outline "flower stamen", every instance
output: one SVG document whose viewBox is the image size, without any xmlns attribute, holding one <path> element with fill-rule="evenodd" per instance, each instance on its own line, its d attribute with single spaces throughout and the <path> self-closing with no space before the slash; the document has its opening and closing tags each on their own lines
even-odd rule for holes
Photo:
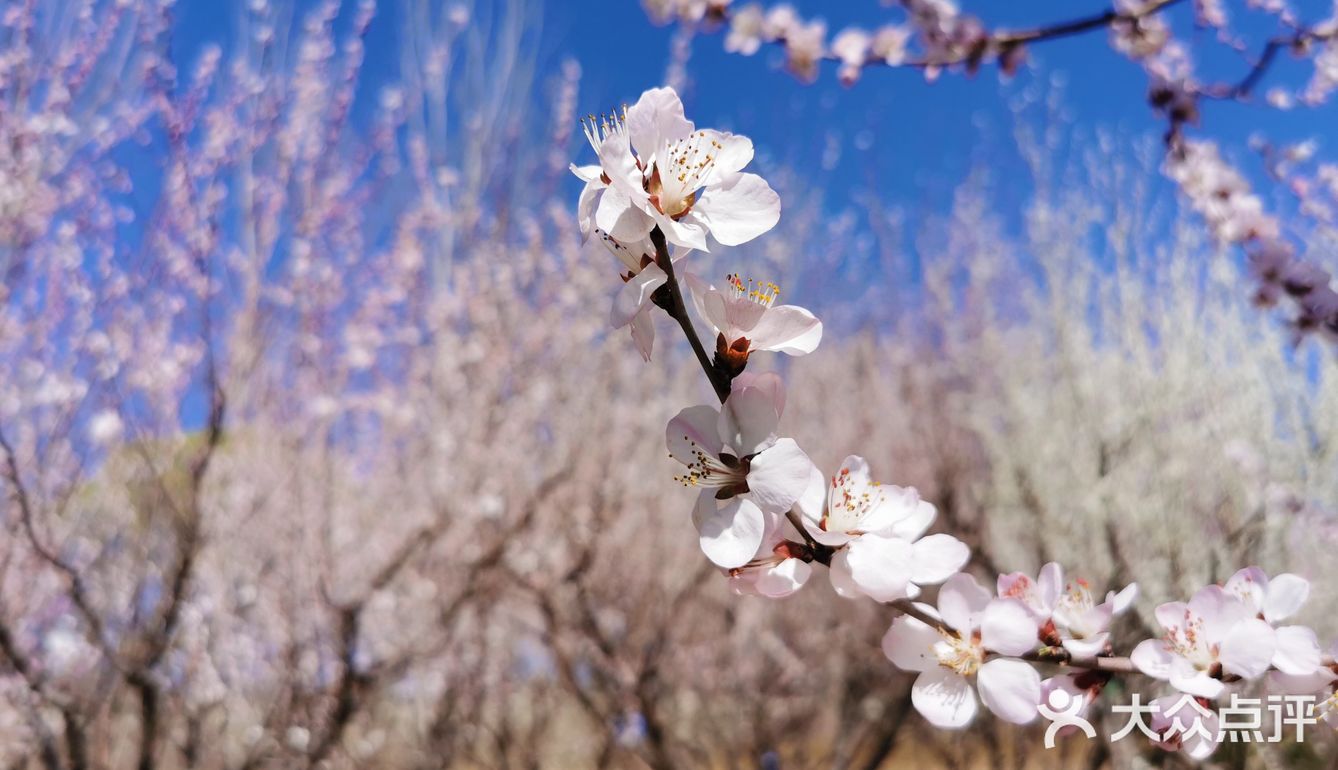
<svg viewBox="0 0 1338 770">
<path fill-rule="evenodd" d="M 976 673 L 982 664 L 984 657 L 983 647 L 974 641 L 968 641 L 955 634 L 940 629 L 939 632 L 943 639 L 933 645 L 933 651 L 940 665 L 963 676 L 970 676 Z"/>
<path fill-rule="evenodd" d="M 696 199 L 695 191 L 702 186 L 708 174 L 714 167 L 723 146 L 713 138 L 708 140 L 706 132 L 698 131 L 683 139 L 669 143 L 663 156 L 657 159 L 656 166 L 658 189 L 648 190 L 656 197 L 660 210 L 668 217 L 680 217 L 688 212 Z"/>
<path fill-rule="evenodd" d="M 627 108 L 625 103 L 620 111 L 616 109 L 607 114 L 601 114 L 598 118 L 593 114 L 589 114 L 580 120 L 584 135 L 598 156 L 601 145 L 612 135 L 626 133 L 626 126 Z"/>
<path fill-rule="evenodd" d="M 772 307 L 780 293 L 780 288 L 776 283 L 759 281 L 755 282 L 750 277 L 746 284 L 737 273 L 727 274 L 726 281 L 730 285 L 734 298 L 739 299 L 746 299 L 768 308 Z"/>
<path fill-rule="evenodd" d="M 749 468 L 749 458 L 738 459 L 732 455 L 722 454 L 717 457 L 703 450 L 685 435 L 684 440 L 689 442 L 692 448 L 693 461 L 686 464 L 687 469 L 686 473 L 673 476 L 674 480 L 686 487 L 704 489 L 717 489 L 721 492 L 731 492 L 729 496 L 747 491 L 747 476 Z"/>
</svg>

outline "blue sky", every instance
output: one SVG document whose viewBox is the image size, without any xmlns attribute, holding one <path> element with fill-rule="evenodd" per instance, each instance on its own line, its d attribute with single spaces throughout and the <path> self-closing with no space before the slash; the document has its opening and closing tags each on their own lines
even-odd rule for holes
<svg viewBox="0 0 1338 770">
<path fill-rule="evenodd" d="M 750 58 L 724 53 L 721 34 L 704 34 L 693 40 L 686 103 L 697 123 L 736 130 L 752 136 L 761 153 L 802 168 L 820 168 L 829 142 L 840 141 L 844 149 L 832 179 L 862 184 L 875 177 L 882 193 L 913 200 L 960 179 L 972 162 L 986 152 L 992 160 L 1007 151 L 1011 121 L 1006 100 L 1032 84 L 1058 78 L 1065 82 L 1064 103 L 1075 129 L 1114 128 L 1130 140 L 1159 133 L 1163 126 L 1145 105 L 1146 80 L 1137 67 L 1111 50 L 1100 32 L 1032 47 L 1031 67 L 1006 85 L 992 69 L 973 77 L 950 74 L 931 86 L 916 71 L 874 70 L 851 89 L 839 86 L 829 65 L 816 85 L 803 85 L 780 69 L 780 53 L 772 47 Z M 674 28 L 652 25 L 637 0 L 531 0 L 543 22 L 540 59 L 553 67 L 568 57 L 580 63 L 583 73 L 581 110 L 596 112 L 636 98 L 642 90 L 662 83 Z M 1261 105 L 1205 104 L 1203 132 L 1221 138 L 1246 161 L 1245 140 L 1255 130 L 1285 141 L 1306 138 L 1335 123 L 1338 107 L 1280 114 Z M 228 42 L 235 37 L 241 1 L 183 0 L 177 5 L 176 59 L 188 66 L 204 41 Z M 958 0 L 989 23 L 1017 28 L 1104 11 L 1107 0 Z M 396 2 L 381 2 L 369 37 L 366 78 L 373 83 L 393 77 L 402 22 Z M 833 32 L 850 23 L 870 27 L 896 15 L 875 0 L 791 0 L 803 15 L 824 17 Z M 1222 52 L 1203 64 L 1205 69 L 1225 77 L 1244 73 L 1245 63 Z M 1306 77 L 1306 66 L 1283 58 L 1266 85 Z M 1192 28 L 1187 4 L 1174 10 L 1178 33 L 1206 42 L 1210 33 Z M 1259 17 L 1241 17 L 1239 27 L 1258 41 L 1273 27 Z M 1306 18 L 1322 18 L 1328 5 L 1322 0 L 1301 0 L 1296 4 Z M 874 140 L 866 151 L 854 148 L 852 139 L 863 131 Z M 480 11 L 505 0 L 475 0 Z M 297 0 L 298 16 L 313 5 L 309 0 Z"/>
<path fill-rule="evenodd" d="M 1103 31 L 1032 46 L 1030 65 L 1007 83 L 990 67 L 973 77 L 950 73 L 931 85 L 916 70 L 871 69 L 853 88 L 840 86 L 829 63 L 815 85 L 802 84 L 781 69 L 781 52 L 772 46 L 749 58 L 724 52 L 722 34 L 702 33 L 692 42 L 684 100 L 696 124 L 739 131 L 753 138 L 762 161 L 776 161 L 811 175 L 825 189 L 827 205 L 838 210 L 863 191 L 873 189 L 887 205 L 904 209 L 912 218 L 946 212 L 953 190 L 974 166 L 986 162 L 1004 193 L 1026 194 L 1026 172 L 1014 149 L 1011 99 L 1061 82 L 1061 101 L 1071 134 L 1080 140 L 1099 128 L 1115 132 L 1114 154 L 1132 156 L 1135 145 L 1161 134 L 1165 125 L 1145 103 L 1147 80 L 1139 67 L 1110 49 Z M 675 29 L 652 24 L 637 0 L 474 0 L 476 16 L 485 17 L 505 4 L 528 2 L 543 29 L 537 41 L 539 62 L 553 72 L 567 59 L 580 63 L 582 74 L 579 111 L 597 113 L 634 100 L 643 90 L 663 83 Z M 1265 197 L 1278 196 L 1247 148 L 1247 137 L 1258 131 L 1279 142 L 1318 137 L 1338 120 L 1338 106 L 1281 113 L 1260 104 L 1208 102 L 1203 105 L 1203 126 L 1193 132 L 1221 140 L 1228 156 L 1253 175 Z M 183 0 L 178 4 L 174 56 L 188 69 L 203 43 L 234 41 L 243 3 Z M 958 0 L 992 26 L 1019 28 L 1079 17 L 1104 10 L 1109 0 Z M 361 100 L 366 104 L 395 76 L 404 21 L 399 3 L 382 0 L 369 34 Z M 832 33 L 851 23 L 871 28 L 897 15 L 876 0 L 791 0 L 804 17 L 824 16 Z M 1200 64 L 1206 80 L 1236 80 L 1247 70 L 1245 60 L 1219 49 Z M 1239 30 L 1256 46 L 1274 30 L 1272 20 L 1244 15 L 1243 2 L 1228 0 Z M 1309 65 L 1284 56 L 1258 91 L 1279 83 L 1301 84 L 1309 75 Z M 1188 2 L 1171 11 L 1177 35 L 1200 44 L 1211 42 L 1211 32 L 1194 28 Z M 1305 19 L 1320 19 L 1328 12 L 1327 0 L 1299 0 L 1295 4 Z M 590 160 L 583 141 L 571 147 L 574 160 Z M 296 0 L 294 15 L 300 19 L 315 2 Z M 340 21 L 346 23 L 356 0 L 347 0 Z M 1157 177 L 1153 187 L 1170 193 L 1170 184 Z M 573 202 L 579 185 L 570 179 Z"/>
<path fill-rule="evenodd" d="M 693 41 L 686 100 L 691 116 L 700 124 L 730 128 L 751 135 L 761 151 L 800 167 L 820 168 L 829 136 L 843 140 L 845 151 L 828 184 L 844 179 L 859 185 L 874 177 L 880 193 L 904 202 L 931 199 L 961 179 L 973 162 L 984 156 L 1007 167 L 1012 119 L 1007 107 L 1008 98 L 1039 82 L 1062 81 L 1065 108 L 1075 130 L 1114 128 L 1130 148 L 1138 138 L 1158 135 L 1165 127 L 1145 104 L 1146 80 L 1140 69 L 1107 46 L 1104 32 L 1033 46 L 1031 67 L 1007 84 L 991 69 L 972 77 L 951 74 L 930 85 L 915 71 L 873 70 L 851 89 L 837 84 L 830 64 L 815 85 L 804 85 L 781 70 L 781 55 L 773 47 L 750 58 L 724 53 L 720 34 L 699 36 Z M 585 98 L 591 111 L 634 98 L 640 91 L 662 80 L 673 28 L 650 25 L 638 2 L 599 0 L 551 0 L 545 7 L 547 36 L 556 54 L 573 57 L 583 65 Z M 1237 161 L 1251 162 L 1245 143 L 1258 130 L 1279 141 L 1311 138 L 1338 118 L 1335 107 L 1279 113 L 1258 104 L 1205 103 L 1202 133 L 1222 139 Z M 1018 28 L 1104 11 L 1104 0 L 961 0 L 961 5 L 993 24 Z M 794 1 L 802 15 L 825 17 L 832 32 L 850 23 L 870 27 L 894 16 L 874 0 Z M 1205 60 L 1203 70 L 1227 78 L 1245 73 L 1245 62 L 1223 51 Z M 1302 80 L 1309 75 L 1306 66 L 1284 57 L 1264 85 Z M 1188 7 L 1174 9 L 1178 32 L 1207 43 L 1209 32 L 1193 29 Z M 1258 41 L 1273 31 L 1262 17 L 1241 17 L 1241 29 Z M 1327 4 L 1313 0 L 1297 4 L 1307 18 L 1322 18 Z M 872 131 L 873 143 L 866 151 L 855 148 L 851 140 L 862 131 Z"/>
</svg>

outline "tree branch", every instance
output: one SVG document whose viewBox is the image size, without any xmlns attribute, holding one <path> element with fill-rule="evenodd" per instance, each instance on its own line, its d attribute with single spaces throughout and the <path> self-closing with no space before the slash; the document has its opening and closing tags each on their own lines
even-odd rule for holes
<svg viewBox="0 0 1338 770">
<path fill-rule="evenodd" d="M 665 238 L 657 225 L 650 233 L 650 238 L 656 250 L 657 263 L 667 276 L 666 286 L 669 293 L 671 306 L 665 310 L 680 326 L 719 400 L 723 403 L 730 393 L 730 382 L 714 365 L 703 347 L 686 309 L 680 285 L 677 280 Z"/>
</svg>

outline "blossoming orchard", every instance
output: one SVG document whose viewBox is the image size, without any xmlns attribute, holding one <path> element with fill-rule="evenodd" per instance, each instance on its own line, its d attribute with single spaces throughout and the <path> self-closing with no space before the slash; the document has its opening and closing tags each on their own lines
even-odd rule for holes
<svg viewBox="0 0 1338 770">
<path fill-rule="evenodd" d="M 697 495 L 689 510 L 703 553 L 739 594 L 781 599 L 799 591 L 821 571 L 840 597 L 886 604 L 893 618 L 881 644 L 889 663 L 915 676 L 911 702 L 928 723 L 942 729 L 964 729 L 984 710 L 996 718 L 1022 725 L 1040 718 L 1057 690 L 1071 717 L 1085 713 L 1115 677 L 1141 674 L 1163 683 L 1151 704 L 1161 730 L 1149 730 L 1160 747 L 1202 759 L 1212 754 L 1224 733 L 1213 704 L 1246 691 L 1309 697 L 1316 719 L 1338 721 L 1338 642 L 1325 650 L 1311 628 L 1285 623 L 1308 600 L 1310 582 L 1294 574 L 1267 575 L 1258 567 L 1244 567 L 1222 585 L 1204 585 L 1187 600 L 1160 604 L 1155 611 L 1159 634 L 1123 651 L 1112 647 L 1109 628 L 1138 599 L 1136 583 L 1094 598 L 1090 583 L 1049 562 L 1035 578 L 1023 573 L 999 574 L 991 587 L 965 572 L 971 549 L 949 533 L 928 534 L 938 511 L 913 488 L 877 481 L 864 457 L 850 454 L 835 469 L 818 469 L 794 438 L 778 436 L 787 395 L 781 376 L 748 370 L 755 353 L 779 352 L 798 357 L 814 352 L 822 339 L 823 324 L 804 308 L 776 304 L 780 286 L 730 273 L 723 292 L 693 271 L 691 250 L 735 245 L 763 236 L 781 219 L 781 200 L 764 179 L 743 170 L 753 158 L 752 141 L 733 133 L 695 127 L 672 88 L 649 89 L 631 106 L 587 119 L 586 132 L 599 163 L 570 168 L 585 184 L 578 208 L 582 237 L 596 236 L 628 269 L 612 303 L 613 326 L 632 325 L 632 341 L 649 360 L 656 307 L 681 328 L 721 405 L 687 406 L 668 422 L 665 434 L 669 456 L 684 467 L 674 478 Z M 686 291 L 699 319 L 717 333 L 713 352 L 699 338 L 684 295 Z M 938 586 L 936 606 L 920 601 L 925 586 Z M 1184 714 L 1177 692 L 1203 714 Z"/>
<path fill-rule="evenodd" d="M 1329 134 L 1338 119 L 1338 9 L 1323 0 L 203 0 L 0 0 L 0 770 L 801 770 L 1338 768 L 1338 166 Z"/>
</svg>

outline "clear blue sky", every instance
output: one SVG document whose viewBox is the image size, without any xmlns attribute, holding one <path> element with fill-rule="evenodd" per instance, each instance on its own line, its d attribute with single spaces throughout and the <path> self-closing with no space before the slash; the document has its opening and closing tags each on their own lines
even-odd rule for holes
<svg viewBox="0 0 1338 770">
<path fill-rule="evenodd" d="M 850 90 L 836 83 L 830 64 L 816 85 L 803 85 L 780 70 L 780 53 L 773 48 L 748 58 L 724 53 L 719 33 L 695 38 L 688 70 L 691 83 L 685 96 L 691 116 L 700 124 L 730 128 L 751 135 L 761 151 L 800 166 L 818 165 L 829 135 L 847 142 L 863 129 L 875 132 L 872 148 L 862 152 L 847 147 L 835 176 L 855 179 L 872 171 L 905 194 L 914 194 L 916 188 L 959 177 L 976 151 L 993 136 L 1006 143 L 1010 122 L 1004 100 L 1030 82 L 1059 74 L 1067 82 L 1065 102 L 1077 127 L 1119 128 L 1131 136 L 1156 134 L 1162 127 L 1144 104 L 1146 81 L 1135 65 L 1111 51 L 1100 32 L 1033 47 L 1031 70 L 1004 86 L 991 69 L 971 78 L 951 74 L 931 86 L 915 71 L 875 70 Z M 594 111 L 634 99 L 642 90 L 662 83 L 673 28 L 653 26 L 636 0 L 533 0 L 544 25 L 541 57 L 553 66 L 568 56 L 579 62 L 584 72 L 581 111 Z M 1205 109 L 1204 130 L 1241 149 L 1252 130 L 1261 130 L 1280 139 L 1304 139 L 1336 123 L 1338 108 L 1280 114 L 1259 106 L 1209 103 Z M 1109 0 L 958 0 L 963 7 L 991 23 L 1015 28 L 1103 11 Z M 241 3 L 183 0 L 177 6 L 176 54 L 182 64 L 189 64 L 202 42 L 232 40 Z M 870 27 L 894 16 L 876 0 L 790 0 L 804 16 L 824 16 L 833 32 L 850 23 Z M 394 68 L 400 22 L 395 2 L 382 1 L 368 41 L 368 75 L 374 80 L 388 77 Z M 1284 58 L 1272 80 L 1304 78 L 1307 69 Z M 1244 72 L 1244 63 L 1222 56 L 1206 64 L 1223 75 Z M 1301 0 L 1296 4 L 1309 19 L 1323 17 L 1328 5 L 1324 0 Z M 1206 39 L 1210 32 L 1189 30 L 1187 4 L 1174 10 L 1180 31 Z M 1243 17 L 1243 27 L 1258 38 L 1272 28 Z M 299 9 L 311 8 L 312 0 L 296 0 Z M 481 8 L 503 0 L 475 0 Z"/>
<path fill-rule="evenodd" d="M 988 161 L 999 185 L 1026 185 L 1024 171 L 1013 150 L 1008 98 L 1037 83 L 1064 80 L 1064 103 L 1074 133 L 1080 137 L 1102 127 L 1122 138 L 1116 153 L 1131 152 L 1135 142 L 1159 135 L 1164 127 L 1145 104 L 1146 79 L 1138 67 L 1112 51 L 1101 32 L 1033 47 L 1031 67 L 1005 85 L 991 68 L 973 78 L 952 74 L 929 86 L 918 72 L 877 69 L 849 90 L 837 84 L 830 64 L 816 85 L 803 85 L 781 70 L 780 53 L 772 48 L 750 58 L 724 53 L 720 34 L 702 35 L 693 41 L 685 99 L 691 117 L 700 125 L 736 130 L 752 137 L 761 155 L 813 173 L 815 184 L 823 184 L 829 208 L 845 208 L 853 192 L 873 188 L 888 205 L 905 210 L 910 218 L 945 212 L 952 192 L 975 162 Z M 645 89 L 662 84 L 674 29 L 652 25 L 636 0 L 530 0 L 543 27 L 538 56 L 553 72 L 568 58 L 580 63 L 583 75 L 579 112 L 598 112 L 635 99 Z M 1280 113 L 1261 105 L 1205 104 L 1203 134 L 1221 139 L 1230 157 L 1244 162 L 1261 186 L 1266 184 L 1246 147 L 1247 136 L 1258 130 L 1277 141 L 1324 138 L 1325 129 L 1338 124 L 1338 107 Z M 237 36 L 243 0 L 180 0 L 175 9 L 174 59 L 188 73 L 204 43 L 215 42 L 228 47 Z M 988 23 L 1021 27 L 1100 12 L 1110 0 L 959 0 L 966 9 L 983 16 Z M 383 0 L 369 35 L 361 102 L 366 105 L 395 74 L 402 23 L 395 0 Z M 874 28 L 890 14 L 877 0 L 791 0 L 804 16 L 824 14 L 833 32 L 850 23 Z M 1309 74 L 1308 66 L 1284 59 L 1263 88 L 1277 82 L 1302 82 Z M 1223 78 L 1237 78 L 1245 71 L 1245 62 L 1221 55 L 1208 65 Z M 1327 0 L 1298 0 L 1304 18 L 1319 19 L 1327 12 Z M 1192 29 L 1186 4 L 1174 11 L 1180 34 L 1209 35 Z M 1256 22 L 1243 27 L 1256 41 L 1273 30 Z M 842 148 L 834 168 L 822 168 L 832 143 Z M 356 0 L 348 0 L 336 28 L 344 29 Z M 573 159 L 590 158 L 585 144 L 573 142 Z M 314 4 L 313 0 L 295 0 L 299 20 Z M 511 0 L 475 0 L 482 9 Z M 1156 186 L 1169 192 L 1169 184 L 1157 177 Z M 140 189 L 136 198 L 152 197 L 152 191 Z M 570 179 L 573 206 L 578 185 Z"/>
<path fill-rule="evenodd" d="M 1006 100 L 1030 84 L 1057 76 L 1065 82 L 1064 102 L 1076 129 L 1113 128 L 1129 139 L 1158 135 L 1165 127 L 1145 104 L 1146 79 L 1136 65 L 1111 50 L 1102 31 L 1032 47 L 1032 67 L 1007 85 L 990 69 L 973 78 L 949 74 L 931 86 L 915 71 L 873 70 L 851 89 L 837 84 L 830 64 L 816 85 L 804 85 L 780 70 L 781 54 L 773 48 L 747 58 L 724 53 L 720 34 L 696 37 L 688 70 L 691 83 L 686 98 L 691 116 L 700 124 L 732 128 L 752 136 L 760 149 L 800 167 L 819 168 L 828 134 L 844 140 L 845 151 L 828 184 L 876 178 L 881 192 L 901 201 L 923 200 L 956 183 L 982 152 L 1007 161 L 1011 121 Z M 584 95 L 590 110 L 628 100 L 662 79 L 673 29 L 651 25 L 638 3 L 628 0 L 550 0 L 545 9 L 548 38 L 555 54 L 572 56 L 581 63 L 585 76 Z M 1282 114 L 1261 105 L 1204 104 L 1203 134 L 1221 138 L 1237 159 L 1249 163 L 1246 140 L 1254 130 L 1285 141 L 1309 138 L 1338 123 L 1338 109 L 1300 110 Z M 961 5 L 993 24 L 1016 28 L 1104 11 L 1109 0 L 959 0 Z M 802 15 L 825 17 L 833 32 L 848 24 L 872 27 L 894 15 L 874 0 L 793 0 Z M 1204 70 L 1226 77 L 1245 73 L 1245 62 L 1223 52 L 1204 62 Z M 1308 66 L 1283 58 L 1263 86 L 1308 78 Z M 1187 5 L 1174 11 L 1179 31 L 1207 43 L 1211 32 L 1193 30 Z M 1260 39 L 1273 30 L 1261 17 L 1241 17 L 1242 29 Z M 1323 18 L 1329 7 L 1323 0 L 1304 0 L 1297 5 L 1308 19 Z M 873 131 L 873 145 L 862 152 L 849 140 L 865 129 Z"/>
</svg>

